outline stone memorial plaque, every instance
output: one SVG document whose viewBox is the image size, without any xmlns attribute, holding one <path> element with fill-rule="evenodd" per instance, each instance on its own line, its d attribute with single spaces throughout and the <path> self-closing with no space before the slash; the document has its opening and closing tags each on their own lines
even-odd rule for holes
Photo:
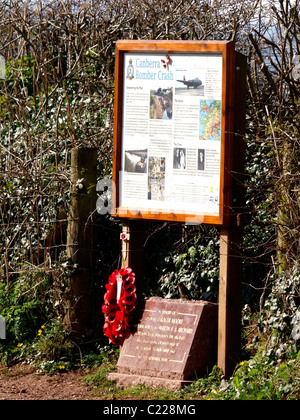
<svg viewBox="0 0 300 420">
<path fill-rule="evenodd" d="M 168 299 L 153 297 L 138 303 L 135 312 L 134 327 L 135 331 L 123 344 L 118 362 L 118 372 L 109 375 L 109 379 L 117 381 L 119 385 L 127 386 L 131 384 L 144 383 L 154 385 L 163 385 L 176 390 L 196 377 L 207 373 L 210 368 L 216 363 L 217 343 L 217 305 L 202 301 L 195 301 Z"/>
</svg>

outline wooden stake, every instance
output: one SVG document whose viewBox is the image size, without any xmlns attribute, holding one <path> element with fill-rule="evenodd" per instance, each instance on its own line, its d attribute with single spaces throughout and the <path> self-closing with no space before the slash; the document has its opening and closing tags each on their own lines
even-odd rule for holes
<svg viewBox="0 0 300 420">
<path fill-rule="evenodd" d="M 223 371 L 225 377 L 229 377 L 240 360 L 240 345 L 241 315 L 241 290 L 242 268 L 242 262 L 241 251 L 237 247 L 241 242 L 241 228 L 221 228 L 220 237 L 220 272 L 219 295 L 219 315 L 218 350 L 218 365 Z"/>
<path fill-rule="evenodd" d="M 245 150 L 244 134 L 245 128 L 246 86 L 246 78 L 247 64 L 246 57 L 236 53 L 235 108 L 235 132 L 233 144 L 232 193 L 232 215 L 230 227 L 220 229 L 220 271 L 219 294 L 219 316 L 218 339 L 218 366 L 223 370 L 224 376 L 229 378 L 240 359 L 241 303 L 242 259 L 243 221 L 242 215 L 245 195 L 243 179 Z"/>
<path fill-rule="evenodd" d="M 144 261 L 143 259 L 144 255 L 145 221 L 141 220 L 124 220 L 123 223 L 122 233 L 125 237 L 122 241 L 122 267 L 130 266 L 135 274 L 136 278 L 135 283 L 139 292 L 143 289 L 143 283 Z"/>
<path fill-rule="evenodd" d="M 74 265 L 75 269 L 71 276 L 69 281 L 70 291 L 70 296 L 65 322 L 73 332 L 74 339 L 83 339 L 92 335 L 93 331 L 93 303 L 92 298 L 93 280 L 93 269 L 95 261 L 94 238 L 94 234 L 92 220 L 92 213 L 96 211 L 97 155 L 97 150 L 92 148 L 83 148 L 79 149 L 73 148 L 71 156 L 71 199 L 70 212 L 68 220 L 67 239 L 67 254 Z"/>
</svg>

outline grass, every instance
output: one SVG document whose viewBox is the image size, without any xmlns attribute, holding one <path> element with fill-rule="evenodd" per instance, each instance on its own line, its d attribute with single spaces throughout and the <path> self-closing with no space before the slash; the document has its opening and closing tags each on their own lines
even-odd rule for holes
<svg viewBox="0 0 300 420">
<path fill-rule="evenodd" d="M 125 389 L 117 387 L 116 383 L 107 379 L 108 373 L 116 371 L 119 352 L 119 348 L 109 345 L 97 345 L 94 349 L 80 354 L 80 358 L 75 354 L 72 364 L 64 354 L 54 361 L 53 354 L 48 355 L 49 359 L 37 362 L 28 359 L 27 367 L 37 371 L 37 373 L 52 375 L 71 370 L 79 369 L 85 372 L 83 382 L 93 396 L 103 400 L 174 400 L 178 401 L 205 400 L 300 400 L 300 353 L 297 349 L 286 358 L 275 358 L 265 352 L 266 347 L 262 346 L 246 360 L 242 361 L 237 367 L 232 377 L 226 381 L 220 369 L 216 365 L 207 376 L 196 380 L 191 384 L 178 391 L 172 391 L 166 388 L 142 385 L 134 386 Z M 1 375 L 12 374 L 11 367 L 2 365 Z M 38 342 L 38 350 L 46 350 L 44 340 Z M 49 329 L 49 338 L 57 338 L 58 332 L 55 328 L 55 334 Z"/>
<path fill-rule="evenodd" d="M 280 360 L 272 363 L 267 357 L 263 357 L 260 351 L 254 357 L 247 361 L 243 361 L 237 367 L 232 377 L 227 382 L 218 367 L 214 367 L 211 373 L 206 378 L 200 378 L 187 387 L 177 391 L 172 391 L 163 387 L 159 388 L 150 386 L 142 385 L 134 386 L 126 389 L 118 388 L 114 382 L 110 381 L 106 378 L 107 374 L 116 370 L 116 360 L 110 358 L 104 359 L 100 367 L 96 369 L 87 375 L 84 380 L 85 384 L 92 392 L 93 396 L 105 400 L 226 400 L 300 400 L 300 352 L 293 358 L 284 362 Z"/>
<path fill-rule="evenodd" d="M 212 385 L 220 386 L 222 375 L 218 368 L 214 368 L 211 374 L 206 378 L 200 379 L 180 390 L 176 391 L 172 391 L 164 387 L 156 387 L 144 385 L 133 386 L 125 389 L 117 387 L 116 383 L 107 379 L 107 374 L 116 370 L 116 365 L 108 359 L 106 359 L 99 368 L 85 377 L 84 382 L 92 392 L 93 396 L 103 399 L 110 400 L 197 400 L 206 399 Z"/>
</svg>

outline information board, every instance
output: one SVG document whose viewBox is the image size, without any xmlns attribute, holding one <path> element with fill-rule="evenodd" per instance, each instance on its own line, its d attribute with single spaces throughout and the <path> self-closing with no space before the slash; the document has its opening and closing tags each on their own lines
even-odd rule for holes
<svg viewBox="0 0 300 420">
<path fill-rule="evenodd" d="M 234 119 L 234 97 L 235 51 L 233 42 L 171 41 L 118 41 L 116 45 L 116 64 L 113 181 L 114 188 L 112 212 L 113 216 L 124 218 L 165 220 L 183 222 L 192 224 L 203 223 L 226 225 L 230 216 L 231 199 L 230 190 L 232 143 Z"/>
</svg>

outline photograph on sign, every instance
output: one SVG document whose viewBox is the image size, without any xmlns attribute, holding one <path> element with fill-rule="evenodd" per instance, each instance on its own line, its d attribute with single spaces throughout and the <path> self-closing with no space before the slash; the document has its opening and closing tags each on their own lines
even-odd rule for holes
<svg viewBox="0 0 300 420">
<path fill-rule="evenodd" d="M 118 181 L 119 181 L 117 205 L 119 216 L 133 214 L 151 218 L 158 213 L 160 219 L 169 218 L 165 215 L 175 214 L 181 220 L 185 220 L 184 215 L 194 215 L 196 219 L 204 215 L 219 217 L 221 212 L 222 172 L 222 144 L 224 148 L 223 91 L 223 52 L 188 52 L 184 53 L 173 51 L 168 53 L 148 51 L 134 51 L 124 51 L 122 63 L 121 102 L 122 112 L 120 158 Z"/>
</svg>

